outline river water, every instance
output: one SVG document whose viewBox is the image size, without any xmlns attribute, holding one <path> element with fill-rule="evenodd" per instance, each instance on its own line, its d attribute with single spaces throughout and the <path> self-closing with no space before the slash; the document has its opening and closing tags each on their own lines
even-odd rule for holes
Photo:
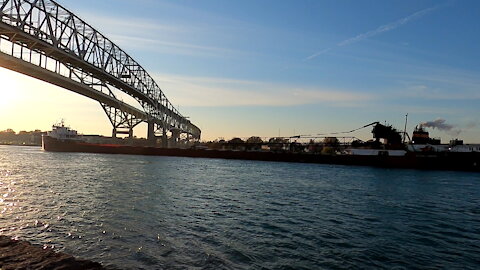
<svg viewBox="0 0 480 270">
<path fill-rule="evenodd" d="M 98 261 L 107 266 L 124 269 L 361 269 L 369 268 L 406 269 L 418 268 L 475 269 L 480 268 L 480 173 L 382 169 L 378 168 L 231 160 L 44 152 L 38 147 L 0 146 L 0 233 L 66 252 L 79 257 Z"/>
</svg>

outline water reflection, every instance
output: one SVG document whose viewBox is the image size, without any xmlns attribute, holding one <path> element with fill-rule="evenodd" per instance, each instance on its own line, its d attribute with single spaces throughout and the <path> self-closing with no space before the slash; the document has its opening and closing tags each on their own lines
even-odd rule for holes
<svg viewBox="0 0 480 270">
<path fill-rule="evenodd" d="M 353 167 L 223 160 L 88 154 L 46 153 L 37 148 L 0 146 L 0 234 L 6 234 L 104 263 L 127 269 L 174 269 L 197 268 L 230 269 L 253 268 L 283 268 L 302 269 L 359 267 L 406 268 L 442 266 L 448 268 L 459 267 L 458 261 L 472 269 L 478 262 L 477 254 L 480 231 L 479 175 L 467 173 L 404 171 Z"/>
</svg>

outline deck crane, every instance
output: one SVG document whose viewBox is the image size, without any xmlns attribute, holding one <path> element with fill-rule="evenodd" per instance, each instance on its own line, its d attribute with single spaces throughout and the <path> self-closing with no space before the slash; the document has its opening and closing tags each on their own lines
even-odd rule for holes
<svg viewBox="0 0 480 270">
<path fill-rule="evenodd" d="M 348 134 L 368 127 L 373 126 L 372 133 L 373 137 L 377 143 L 381 139 L 385 139 L 384 144 L 395 145 L 402 145 L 402 139 L 401 132 L 397 131 L 396 129 L 389 125 L 384 125 L 377 121 L 374 122 L 370 123 L 358 128 L 351 130 L 347 131 L 339 132 L 326 133 L 316 134 L 316 136 L 327 136 L 344 134 Z M 298 135 L 290 138 L 300 138 L 311 137 L 311 135 Z"/>
</svg>

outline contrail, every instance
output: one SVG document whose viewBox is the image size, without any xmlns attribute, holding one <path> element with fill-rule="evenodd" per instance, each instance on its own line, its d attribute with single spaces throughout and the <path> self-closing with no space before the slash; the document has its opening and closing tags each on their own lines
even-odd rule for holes
<svg viewBox="0 0 480 270">
<path fill-rule="evenodd" d="M 416 12 L 410 15 L 396 21 L 379 27 L 377 29 L 366 32 L 340 42 L 336 46 L 332 48 L 327 48 L 320 51 L 305 58 L 304 60 L 307 61 L 317 57 L 333 49 L 333 48 L 340 47 L 352 44 L 374 36 L 386 32 L 393 30 L 415 19 L 417 19 L 435 10 L 444 5 L 438 5 L 433 7 L 427 8 Z"/>
<path fill-rule="evenodd" d="M 326 49 L 325 49 L 309 56 L 310 57 L 305 58 L 305 60 L 310 60 L 318 56 L 327 52 L 331 50 L 333 48 L 328 48 Z"/>
</svg>

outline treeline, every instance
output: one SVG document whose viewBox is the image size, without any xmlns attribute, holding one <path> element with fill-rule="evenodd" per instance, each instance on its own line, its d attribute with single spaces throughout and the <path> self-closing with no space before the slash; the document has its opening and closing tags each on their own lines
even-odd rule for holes
<svg viewBox="0 0 480 270">
<path fill-rule="evenodd" d="M 10 129 L 6 129 L 8 130 L 0 131 L 0 144 L 15 145 L 41 145 L 41 141 L 42 135 L 47 133 L 40 130 L 28 131 L 21 131 L 17 133 L 14 130 Z"/>
<path fill-rule="evenodd" d="M 216 140 L 202 143 L 201 146 L 210 149 L 216 149 L 250 151 L 261 151 L 286 152 L 301 152 L 324 153 L 331 153 L 339 150 L 341 146 L 339 140 L 335 137 L 329 137 L 325 138 L 320 142 L 312 140 L 308 142 L 301 143 L 291 140 L 291 138 L 279 137 L 275 137 L 264 140 L 257 136 L 253 136 L 245 140 L 238 138 L 234 138 L 230 140 Z"/>
</svg>

